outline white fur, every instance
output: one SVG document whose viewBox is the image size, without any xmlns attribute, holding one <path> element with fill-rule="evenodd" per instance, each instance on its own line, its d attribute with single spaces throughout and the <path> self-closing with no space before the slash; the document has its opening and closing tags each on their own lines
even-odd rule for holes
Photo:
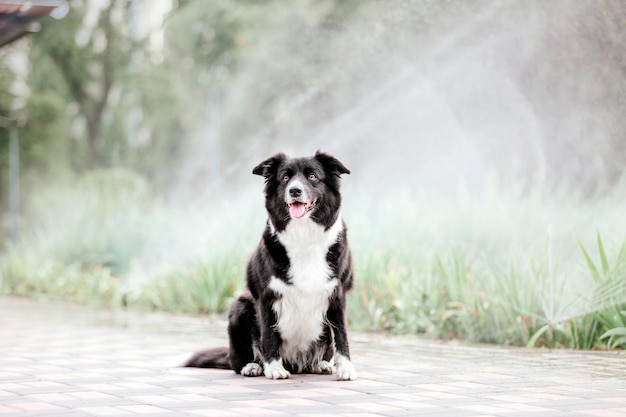
<svg viewBox="0 0 626 417">
<path fill-rule="evenodd" d="M 241 375 L 254 377 L 263 374 L 263 368 L 259 364 L 252 362 L 244 366 L 240 371 Z"/>
<path fill-rule="evenodd" d="M 184 367 L 187 362 L 194 356 L 194 352 L 186 352 L 188 353 L 181 354 L 171 358 L 165 362 L 165 366 L 169 368 L 178 367 Z"/>
<path fill-rule="evenodd" d="M 333 366 L 331 362 L 325 361 L 320 361 L 317 365 L 312 368 L 313 369 L 313 373 L 318 374 L 332 374 L 333 372 Z"/>
<path fill-rule="evenodd" d="M 335 366 L 336 380 L 357 380 L 357 374 L 354 366 L 348 358 L 341 354 L 337 354 L 335 358 L 336 365 Z"/>
<path fill-rule="evenodd" d="M 263 369 L 265 376 L 269 379 L 284 379 L 289 378 L 290 374 L 284 367 L 282 363 L 282 359 L 275 360 L 275 359 L 269 362 L 264 362 L 264 369 Z"/>
<path fill-rule="evenodd" d="M 291 220 L 284 231 L 276 234 L 286 250 L 290 261 L 289 284 L 275 277 L 271 279 L 269 287 L 282 296 L 272 306 L 278 317 L 277 327 L 283 341 L 280 353 L 283 358 L 291 363 L 300 363 L 310 348 L 312 343 L 320 338 L 329 304 L 329 299 L 338 283 L 336 278 L 330 279 L 331 271 L 327 263 L 326 256 L 329 248 L 336 242 L 343 225 L 340 217 L 328 231 L 308 218 Z"/>
</svg>

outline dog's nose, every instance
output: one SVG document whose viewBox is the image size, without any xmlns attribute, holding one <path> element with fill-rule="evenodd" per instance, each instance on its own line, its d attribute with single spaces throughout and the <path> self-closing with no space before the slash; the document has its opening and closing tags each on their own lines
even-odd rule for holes
<svg viewBox="0 0 626 417">
<path fill-rule="evenodd" d="M 297 187 L 293 187 L 289 189 L 289 192 L 290 196 L 295 198 L 301 196 L 302 192 L 302 189 Z"/>
</svg>

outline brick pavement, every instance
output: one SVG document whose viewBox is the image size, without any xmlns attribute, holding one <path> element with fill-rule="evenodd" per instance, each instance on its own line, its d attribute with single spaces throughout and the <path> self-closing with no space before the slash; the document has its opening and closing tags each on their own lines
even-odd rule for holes
<svg viewBox="0 0 626 417">
<path fill-rule="evenodd" d="M 132 416 L 137 415 L 242 416 L 434 416 L 505 416 L 510 417 L 607 416 L 626 416 L 626 355 L 621 352 L 578 352 L 516 349 L 426 341 L 415 338 L 360 334 L 352 334 L 352 354 L 360 378 L 353 382 L 337 382 L 329 375 L 296 375 L 287 380 L 272 381 L 264 378 L 244 378 L 230 371 L 180 368 L 170 366 L 176 355 L 202 347 L 225 345 L 225 323 L 205 318 L 107 311 L 3 296 L 0 300 L 0 416 Z"/>
</svg>

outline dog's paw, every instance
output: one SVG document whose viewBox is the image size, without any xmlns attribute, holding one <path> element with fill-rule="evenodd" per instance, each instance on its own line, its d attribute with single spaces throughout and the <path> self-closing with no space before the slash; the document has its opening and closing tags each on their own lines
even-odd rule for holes
<svg viewBox="0 0 626 417">
<path fill-rule="evenodd" d="M 357 373 L 354 366 L 350 360 L 346 357 L 342 355 L 338 354 L 336 357 L 336 362 L 335 371 L 337 380 L 357 380 Z"/>
<path fill-rule="evenodd" d="M 313 368 L 312 372 L 315 374 L 332 374 L 333 372 L 333 366 L 330 362 L 326 361 L 322 361 L 314 367 Z"/>
<path fill-rule="evenodd" d="M 245 376 L 254 377 L 259 376 L 263 374 L 263 368 L 260 364 L 251 362 L 244 366 L 241 370 L 241 375 Z"/>
<path fill-rule="evenodd" d="M 264 375 L 269 379 L 284 379 L 289 378 L 290 374 L 283 366 L 282 359 L 274 360 L 270 362 L 264 362 Z"/>
</svg>

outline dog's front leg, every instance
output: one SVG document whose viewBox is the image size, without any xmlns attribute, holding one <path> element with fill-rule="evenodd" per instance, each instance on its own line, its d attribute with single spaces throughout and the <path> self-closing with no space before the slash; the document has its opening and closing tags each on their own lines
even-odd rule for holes
<svg viewBox="0 0 626 417">
<path fill-rule="evenodd" d="M 271 305 L 267 308 L 263 308 L 263 325 L 262 338 L 263 356 L 264 360 L 263 367 L 264 375 L 269 379 L 284 379 L 289 378 L 290 374 L 284 367 L 279 351 L 282 341 L 279 334 L 276 329 L 278 319 Z M 271 304 L 271 301 L 264 302 Z"/>
<path fill-rule="evenodd" d="M 337 300 L 331 301 L 327 316 L 332 326 L 334 334 L 336 351 L 335 356 L 335 371 L 337 380 L 357 380 L 357 373 L 354 366 L 351 361 L 350 356 L 346 325 L 345 298 L 338 295 Z"/>
</svg>

